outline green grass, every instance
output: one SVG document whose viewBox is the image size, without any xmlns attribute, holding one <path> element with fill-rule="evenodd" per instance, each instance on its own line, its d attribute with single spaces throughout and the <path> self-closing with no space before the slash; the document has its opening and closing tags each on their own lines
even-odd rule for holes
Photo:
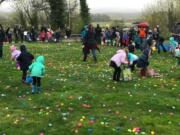
<svg viewBox="0 0 180 135">
<path fill-rule="evenodd" d="M 74 43 L 73 45 L 69 46 L 64 43 L 60 46 L 53 44 L 38 44 L 27 44 L 28 49 L 36 56 L 39 55 L 44 55 L 46 59 L 46 75 L 43 79 L 43 94 L 30 95 L 30 86 L 21 84 L 21 72 L 15 69 L 15 63 L 10 60 L 9 46 L 4 46 L 4 58 L 0 62 L 0 134 L 5 133 L 8 135 L 38 135 L 41 130 L 45 130 L 45 135 L 74 135 L 77 130 L 79 135 L 87 135 L 91 134 L 96 135 L 133 135 L 127 130 L 136 127 L 140 127 L 147 135 L 151 135 L 151 131 L 155 131 L 156 135 L 179 135 L 180 131 L 180 94 L 179 90 L 180 86 L 180 81 L 179 77 L 180 73 L 180 68 L 172 68 L 175 64 L 176 60 L 171 58 L 169 54 L 154 55 L 151 60 L 151 66 L 164 76 L 160 78 L 148 78 L 144 80 L 138 77 L 138 73 L 134 73 L 134 80 L 130 82 L 113 83 L 111 79 L 113 70 L 108 66 L 109 60 L 116 50 L 116 48 L 106 47 L 101 47 L 101 52 L 103 53 L 98 54 L 98 63 L 94 65 L 92 56 L 89 57 L 87 63 L 83 63 L 82 60 L 81 43 Z M 77 128 L 77 125 L 82 117 L 82 115 L 86 117 L 81 128 Z M 86 108 L 82 107 L 82 104 L 87 104 L 91 106 L 90 108 Z M 94 119 L 95 123 L 91 125 L 89 123 L 89 119 Z M 104 121 L 105 125 L 102 125 Z"/>
</svg>

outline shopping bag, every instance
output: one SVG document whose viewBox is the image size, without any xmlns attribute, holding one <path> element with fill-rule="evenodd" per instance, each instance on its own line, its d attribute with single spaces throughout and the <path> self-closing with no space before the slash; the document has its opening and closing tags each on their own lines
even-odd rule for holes
<svg viewBox="0 0 180 135">
<path fill-rule="evenodd" d="M 33 80 L 31 76 L 27 76 L 26 79 L 26 83 L 28 84 L 32 84 Z"/>
</svg>

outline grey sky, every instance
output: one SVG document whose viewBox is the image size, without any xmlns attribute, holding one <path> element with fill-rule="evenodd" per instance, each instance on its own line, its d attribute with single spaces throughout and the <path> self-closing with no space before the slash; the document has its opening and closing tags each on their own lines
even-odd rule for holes
<svg viewBox="0 0 180 135">
<path fill-rule="evenodd" d="M 140 11 L 146 6 L 154 1 L 155 0 L 87 0 L 90 8 L 91 10 L 91 12 L 101 13 L 102 12 L 131 12 Z M 0 11 L 8 11 L 12 10 L 12 6 L 10 5 L 13 5 L 9 2 L 7 2 L 3 3 L 0 7 Z"/>
<path fill-rule="evenodd" d="M 106 12 L 104 11 L 111 12 L 118 12 L 122 11 L 129 12 L 140 11 L 144 8 L 149 4 L 153 3 L 154 0 L 87 0 L 90 8 L 92 12 L 102 12 L 100 11 Z"/>
</svg>

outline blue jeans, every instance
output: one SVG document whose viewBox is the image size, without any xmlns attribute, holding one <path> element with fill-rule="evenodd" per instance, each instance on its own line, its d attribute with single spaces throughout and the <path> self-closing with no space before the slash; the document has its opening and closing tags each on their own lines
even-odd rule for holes
<svg viewBox="0 0 180 135">
<path fill-rule="evenodd" d="M 96 59 L 96 49 L 92 49 L 92 54 L 94 59 Z"/>
<path fill-rule="evenodd" d="M 164 47 L 163 43 L 159 42 L 157 42 L 157 45 L 158 53 L 160 53 L 161 49 L 162 46 L 163 51 L 166 52 L 166 48 Z"/>
<path fill-rule="evenodd" d="M 96 53 L 96 49 L 91 49 L 93 57 L 95 62 L 97 62 Z M 89 53 L 89 49 L 87 50 L 86 48 L 84 51 L 84 57 L 83 61 L 86 61 L 87 57 Z"/>
</svg>

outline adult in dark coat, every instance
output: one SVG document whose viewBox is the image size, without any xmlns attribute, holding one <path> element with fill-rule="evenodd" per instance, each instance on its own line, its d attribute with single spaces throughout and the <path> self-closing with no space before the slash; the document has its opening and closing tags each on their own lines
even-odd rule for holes
<svg viewBox="0 0 180 135">
<path fill-rule="evenodd" d="M 72 32 L 70 28 L 71 27 L 67 27 L 66 31 L 66 35 L 69 40 L 71 37 Z"/>
<path fill-rule="evenodd" d="M 165 39 L 161 36 L 160 35 L 160 30 L 156 27 L 155 26 L 153 34 L 153 38 L 156 42 L 156 46 L 158 50 L 158 53 L 160 53 L 161 49 L 160 47 L 162 47 L 163 51 L 166 52 L 166 50 L 163 44 L 164 40 Z"/>
<path fill-rule="evenodd" d="M 0 58 L 4 57 L 3 56 L 3 43 L 5 39 L 5 33 L 3 28 L 1 24 L 0 27 Z"/>
<path fill-rule="evenodd" d="M 18 34 L 19 32 L 19 36 L 20 38 L 22 44 L 24 40 L 24 30 L 22 26 L 21 25 L 18 31 L 19 31 Z"/>
<path fill-rule="evenodd" d="M 20 48 L 21 54 L 20 55 L 17 59 L 17 60 L 20 64 L 21 69 L 22 73 L 22 82 L 25 83 L 26 78 L 28 69 L 29 69 L 30 64 L 31 65 L 34 58 L 34 56 L 30 53 L 28 52 L 25 45 L 21 45 Z"/>
<path fill-rule="evenodd" d="M 19 31 L 18 26 L 15 26 L 13 31 L 15 40 L 15 43 L 18 43 L 19 41 L 19 32 L 18 34 Z"/>
<path fill-rule="evenodd" d="M 168 52 L 167 51 L 164 45 L 163 46 L 164 40 L 165 39 L 161 36 L 159 36 L 158 45 L 158 52 L 160 55 L 161 49 L 162 48 L 164 52 Z M 160 47 L 161 47 L 161 48 L 160 49 Z"/>
<path fill-rule="evenodd" d="M 11 28 L 9 26 L 6 31 L 6 38 L 10 45 L 12 42 L 12 35 Z"/>
<path fill-rule="evenodd" d="M 87 57 L 90 52 L 91 49 L 93 56 L 95 62 L 97 62 L 96 51 L 96 49 L 98 49 L 96 38 L 96 34 L 92 25 L 89 25 L 89 27 L 84 39 L 84 48 L 83 49 L 84 57 L 83 61 L 86 61 Z"/>
<path fill-rule="evenodd" d="M 37 37 L 36 39 L 37 34 L 36 36 L 36 30 L 34 26 L 33 25 L 30 31 L 31 35 L 30 33 L 31 37 L 31 38 L 33 42 L 36 41 Z"/>
<path fill-rule="evenodd" d="M 102 33 L 102 29 L 98 23 L 97 26 L 95 30 L 96 36 L 96 40 L 98 45 L 101 45 L 101 41 Z"/>
</svg>

